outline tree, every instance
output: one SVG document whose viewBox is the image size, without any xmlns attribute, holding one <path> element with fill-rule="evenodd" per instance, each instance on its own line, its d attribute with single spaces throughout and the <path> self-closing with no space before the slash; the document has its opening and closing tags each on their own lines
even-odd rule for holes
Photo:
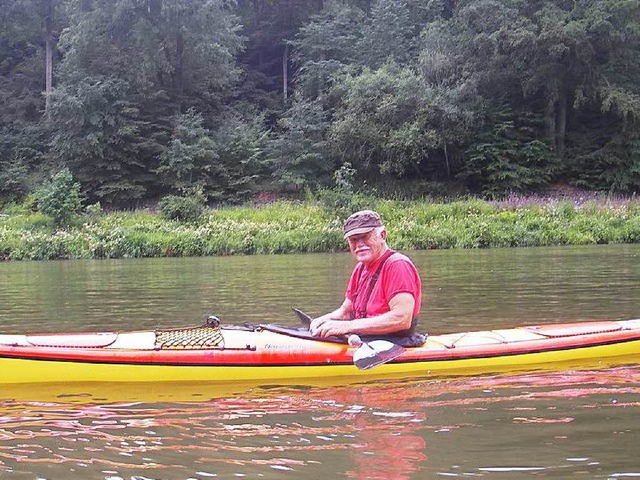
<svg viewBox="0 0 640 480">
<path fill-rule="evenodd" d="M 418 55 L 417 50 L 420 32 L 424 26 L 425 14 L 428 8 L 421 0 L 378 0 L 371 7 L 358 43 L 359 61 L 372 68 L 378 68 L 387 62 L 392 61 L 402 65 L 415 65 Z"/>
<path fill-rule="evenodd" d="M 330 181 L 336 162 L 331 157 L 328 149 L 327 132 L 335 107 L 339 101 L 339 97 L 334 97 L 332 88 L 342 72 L 357 55 L 357 48 L 355 44 L 359 37 L 363 18 L 362 12 L 340 2 L 327 2 L 322 12 L 312 16 L 309 22 L 301 27 L 295 38 L 290 42 L 293 48 L 293 58 L 297 71 L 295 77 L 295 92 L 290 108 L 285 111 L 275 126 L 268 146 L 267 155 L 273 176 L 281 187 L 289 189 L 300 189 L 305 186 L 316 187 Z"/>
<path fill-rule="evenodd" d="M 54 0 L 43 0 L 44 12 L 44 20 L 45 66 L 45 115 L 50 119 L 50 97 L 53 87 L 53 61 L 55 45 L 54 22 Z"/>
<path fill-rule="evenodd" d="M 286 106 L 285 102 L 290 97 L 291 69 L 291 51 L 289 40 L 294 38 L 298 29 L 308 20 L 309 16 L 321 10 L 324 6 L 324 0 L 239 0 L 238 9 L 244 26 L 243 31 L 247 38 L 246 48 L 240 60 L 245 70 L 241 87 L 243 97 L 266 112 L 268 123 L 273 124 Z"/>
<path fill-rule="evenodd" d="M 125 203 L 160 193 L 161 187 L 152 173 L 159 167 L 159 156 L 167 146 L 172 134 L 173 119 L 192 106 L 202 113 L 208 127 L 215 129 L 223 125 L 228 114 L 227 101 L 232 94 L 238 74 L 234 58 L 242 44 L 235 17 L 223 0 L 184 0 L 168 2 L 161 0 L 108 0 L 95 0 L 90 7 L 73 11 L 72 25 L 59 40 L 64 56 L 60 69 L 61 84 L 55 98 L 60 104 L 54 105 L 56 120 L 53 145 L 56 158 L 65 164 L 74 165 L 79 179 L 106 203 Z M 101 172 L 100 179 L 91 179 L 87 172 Z"/>
<path fill-rule="evenodd" d="M 4 123 L 3 117 L 12 117 L 10 121 L 18 119 L 36 123 L 43 110 L 48 111 L 48 100 L 53 84 L 53 66 L 56 38 L 64 20 L 61 13 L 59 22 L 54 14 L 56 2 L 52 0 L 14 0 L 10 1 L 0 1 L 0 103 L 4 108 L 0 109 L 0 123 Z"/>
<path fill-rule="evenodd" d="M 193 108 L 178 117 L 170 145 L 160 156 L 160 166 L 157 172 L 167 177 L 165 183 L 180 194 L 189 196 L 194 194 L 218 201 L 230 201 L 243 200 L 253 192 L 255 185 L 263 174 L 262 162 L 260 156 L 266 134 L 258 116 L 253 124 L 238 117 L 229 120 L 225 128 L 213 133 L 205 128 L 203 116 Z"/>
<path fill-rule="evenodd" d="M 65 19 L 63 13 L 53 17 L 53 0 L 13 0 L 0 2 L 0 196 L 16 201 L 24 197 L 34 185 L 40 183 L 47 174 L 42 172 L 46 156 L 48 137 L 41 119 L 49 97 L 46 93 L 52 87 L 52 69 L 55 39 Z"/>
<path fill-rule="evenodd" d="M 469 0 L 458 3 L 452 17 L 433 33 L 434 23 L 422 35 L 428 42 L 437 39 L 445 46 L 443 55 L 431 56 L 431 64 L 458 65 L 454 71 L 457 78 L 467 79 L 476 85 L 478 95 L 485 105 L 477 123 L 475 146 L 486 145 L 487 135 L 491 135 L 494 105 L 507 105 L 513 117 L 499 122 L 507 121 L 521 148 L 543 139 L 553 154 L 545 157 L 548 163 L 545 172 L 554 174 L 540 176 L 547 181 L 579 177 L 579 172 L 592 170 L 596 157 L 587 155 L 595 150 L 602 150 L 604 143 L 586 132 L 581 125 L 592 124 L 594 130 L 612 122 L 616 125 L 611 132 L 633 131 L 639 98 L 636 83 L 629 81 L 629 72 L 639 72 L 638 55 L 637 2 L 591 1 L 570 3 L 541 0 L 531 2 L 482 0 Z M 544 118 L 544 123 L 527 123 L 526 118 Z M 595 168 L 597 172 L 612 167 L 609 163 Z M 624 171 L 629 164 L 627 160 L 618 163 Z M 617 141 L 617 149 L 630 142 Z M 462 169 L 468 172 L 474 165 L 466 164 Z M 603 180 L 607 175 L 591 175 Z M 476 151 L 472 143 L 467 151 Z M 591 185 L 604 185 L 602 181 Z"/>
<path fill-rule="evenodd" d="M 268 156 L 272 174 L 278 184 L 287 189 L 299 190 L 305 186 L 317 187 L 329 179 L 333 170 L 334 164 L 328 157 L 325 137 L 328 124 L 326 114 L 319 100 L 311 101 L 297 99 L 281 121 L 279 134 L 272 139 L 269 145 Z"/>
<path fill-rule="evenodd" d="M 502 109 L 496 108 L 492 115 L 491 130 L 482 132 L 466 153 L 466 161 L 458 176 L 474 191 L 482 193 L 487 198 L 501 198 L 513 193 L 528 194 L 546 185 L 555 173 L 550 161 L 551 153 L 547 144 L 539 140 L 532 140 L 521 134 L 529 128 L 536 128 L 536 119 L 517 115 L 510 111 L 509 106 Z M 514 118 L 519 118 L 519 125 L 514 122 Z"/>
<path fill-rule="evenodd" d="M 167 184 L 180 193 L 186 195 L 199 191 L 204 191 L 205 187 L 210 187 L 214 181 L 220 183 L 228 181 L 228 175 L 224 168 L 217 162 L 219 158 L 216 146 L 209 131 L 203 127 L 203 116 L 193 108 L 178 117 L 172 140 L 168 148 L 164 150 L 160 156 L 160 166 L 158 172 L 167 176 Z"/>
<path fill-rule="evenodd" d="M 107 205 L 128 206 L 180 189 L 201 186 L 209 199 L 240 201 L 259 188 L 302 188 L 328 185 L 336 168 L 350 161 L 358 180 L 377 181 L 381 172 L 400 179 L 463 181 L 473 191 L 497 196 L 505 188 L 521 190 L 543 188 L 545 183 L 568 182 L 583 187 L 632 192 L 640 188 L 638 149 L 640 105 L 640 4 L 635 0 L 428 0 L 0 0 L 0 196 L 18 200 L 50 173 L 68 166 L 90 199 Z M 179 172 L 178 179 L 158 173 Z"/>
<path fill-rule="evenodd" d="M 566 137 L 572 115 L 583 106 L 593 102 L 605 110 L 618 110 L 624 115 L 637 107 L 638 90 L 623 72 L 638 71 L 637 47 L 638 43 L 637 22 L 635 18 L 639 8 L 636 1 L 609 1 L 559 2 L 540 0 L 522 3 L 514 0 L 497 4 L 489 0 L 481 1 L 467 1 L 460 9 L 459 18 L 474 34 L 474 42 L 486 45 L 485 54 L 476 55 L 478 62 L 483 62 L 484 67 L 476 62 L 476 67 L 485 72 L 486 84 L 497 78 L 499 68 L 507 75 L 507 81 L 498 85 L 512 85 L 515 78 L 519 82 L 524 102 L 545 114 L 548 143 L 558 158 L 563 159 L 566 153 Z M 494 14 L 489 21 L 476 15 L 481 6 L 491 7 Z"/>
<path fill-rule="evenodd" d="M 390 174 L 400 177 L 409 175 L 436 180 L 447 180 L 449 173 L 446 168 L 447 152 L 462 144 L 472 118 L 472 113 L 464 108 L 463 98 L 456 89 L 447 89 L 428 84 L 414 69 L 405 68 L 389 63 L 374 71 L 366 69 L 361 74 L 345 77 L 343 102 L 330 129 L 331 146 L 335 156 L 343 161 L 349 161 L 367 178 L 374 179 L 381 174 Z M 461 106 L 455 105 L 460 100 Z"/>
<path fill-rule="evenodd" d="M 361 38 L 364 19 L 363 12 L 358 9 L 335 1 L 327 4 L 324 10 L 316 15 L 312 16 L 309 22 L 301 27 L 295 38 L 291 43 L 294 49 L 294 63 L 297 67 L 297 72 L 295 76 L 295 86 L 300 99 L 312 101 L 319 99 L 324 102 L 324 97 L 338 76 L 359 58 L 357 45 Z"/>
<path fill-rule="evenodd" d="M 111 78 L 89 77 L 77 83 L 58 87 L 52 96 L 51 158 L 59 165 L 67 166 L 75 172 L 76 177 L 90 194 L 90 198 L 107 204 L 123 206 L 144 198 L 150 182 L 146 176 L 149 166 L 144 163 L 144 158 L 160 152 L 161 144 L 151 144 L 152 138 L 143 134 L 146 126 L 141 120 L 140 110 L 128 99 L 130 88 L 126 82 Z"/>
</svg>

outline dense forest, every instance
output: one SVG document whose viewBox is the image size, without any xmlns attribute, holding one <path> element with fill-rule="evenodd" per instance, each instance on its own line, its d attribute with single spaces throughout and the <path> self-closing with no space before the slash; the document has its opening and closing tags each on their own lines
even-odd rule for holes
<svg viewBox="0 0 640 480">
<path fill-rule="evenodd" d="M 0 202 L 21 202 L 58 172 L 70 170 L 86 201 L 117 208 L 132 208 L 169 195 L 198 196 L 210 202 L 238 203 L 261 194 L 293 194 L 343 183 L 387 194 L 425 196 L 457 191 L 496 199 L 512 192 L 539 192 L 554 184 L 630 194 L 640 190 L 640 1 L 631 0 L 0 0 Z"/>
</svg>

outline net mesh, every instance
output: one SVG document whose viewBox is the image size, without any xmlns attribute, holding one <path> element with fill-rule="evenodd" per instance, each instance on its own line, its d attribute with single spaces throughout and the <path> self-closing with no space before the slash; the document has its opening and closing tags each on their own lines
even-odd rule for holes
<svg viewBox="0 0 640 480">
<path fill-rule="evenodd" d="M 202 326 L 204 327 L 196 327 L 180 329 L 162 330 L 156 331 L 156 336 L 155 349 L 189 349 L 224 348 L 224 339 L 220 327 Z"/>
</svg>

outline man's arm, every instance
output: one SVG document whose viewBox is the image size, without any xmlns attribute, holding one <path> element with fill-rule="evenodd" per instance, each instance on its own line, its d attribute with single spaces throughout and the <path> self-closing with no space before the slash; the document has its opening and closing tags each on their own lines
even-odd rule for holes
<svg viewBox="0 0 640 480">
<path fill-rule="evenodd" d="M 415 301 L 413 294 L 403 292 L 395 295 L 389 302 L 390 311 L 377 316 L 350 320 L 352 303 L 347 299 L 336 311 L 313 320 L 311 324 L 311 333 L 320 337 L 335 336 L 343 336 L 353 333 L 369 335 L 379 335 L 390 334 L 409 329 L 411 326 Z M 349 307 L 348 314 L 345 316 L 345 306 Z"/>
<path fill-rule="evenodd" d="M 349 320 L 352 316 L 352 301 L 346 297 L 342 304 L 337 309 L 332 312 L 326 314 L 316 318 L 311 322 L 310 327 L 310 331 L 315 335 L 318 328 L 326 322 L 335 320 L 340 321 Z"/>
</svg>

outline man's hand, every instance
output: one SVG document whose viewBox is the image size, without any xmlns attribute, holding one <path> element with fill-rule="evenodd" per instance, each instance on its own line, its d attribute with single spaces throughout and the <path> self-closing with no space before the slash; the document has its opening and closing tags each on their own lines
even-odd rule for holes
<svg viewBox="0 0 640 480">
<path fill-rule="evenodd" d="M 344 335 L 349 332 L 344 329 L 350 323 L 348 319 L 352 318 L 352 304 L 350 300 L 345 298 L 345 299 L 339 308 L 332 312 L 313 319 L 310 325 L 309 329 L 312 335 L 323 338 L 334 335 Z"/>
<path fill-rule="evenodd" d="M 323 317 L 319 317 L 311 322 L 310 331 L 313 335 L 321 338 L 325 338 L 331 336 L 343 336 L 351 332 L 348 327 L 350 326 L 350 321 L 346 320 L 340 320 L 328 319 Z"/>
<path fill-rule="evenodd" d="M 352 333 L 370 335 L 386 335 L 411 328 L 413 310 L 415 302 L 413 296 L 408 293 L 399 293 L 390 300 L 389 305 L 391 310 L 387 312 L 374 317 L 350 319 L 345 312 L 351 313 L 351 304 L 345 302 L 342 307 L 334 312 L 318 317 L 311 322 L 310 331 L 314 336 L 325 338 L 329 336 L 346 336 Z"/>
</svg>

